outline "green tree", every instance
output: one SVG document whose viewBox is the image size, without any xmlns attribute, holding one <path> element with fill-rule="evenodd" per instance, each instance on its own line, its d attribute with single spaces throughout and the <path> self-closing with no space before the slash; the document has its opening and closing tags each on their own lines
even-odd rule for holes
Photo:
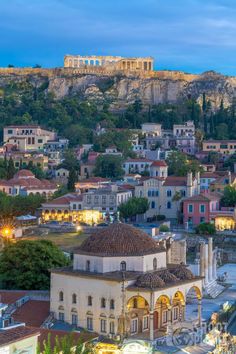
<svg viewBox="0 0 236 354">
<path fill-rule="evenodd" d="M 124 175 L 124 171 L 122 167 L 122 164 L 123 160 L 120 156 L 110 155 L 100 155 L 96 160 L 95 168 L 94 172 L 95 176 L 97 176 L 107 178 L 120 178 Z"/>
<path fill-rule="evenodd" d="M 160 226 L 159 231 L 162 232 L 169 232 L 169 227 L 166 225 L 164 224 Z"/>
<path fill-rule="evenodd" d="M 214 224 L 210 223 L 203 223 L 199 224 L 196 228 L 195 231 L 197 234 L 212 235 L 216 233 L 216 229 Z"/>
<path fill-rule="evenodd" d="M 187 155 L 179 151 L 172 151 L 168 156 L 167 161 L 168 167 L 168 171 L 170 175 L 181 176 L 186 176 L 188 172 L 192 172 L 195 173 L 202 170 L 200 166 L 200 165 L 199 161 L 193 158 L 190 159 Z"/>
<path fill-rule="evenodd" d="M 147 198 L 139 197 L 133 197 L 128 200 L 128 201 L 121 204 L 118 209 L 119 209 L 120 215 L 122 218 L 127 219 L 132 217 L 138 215 L 144 214 L 149 208 L 149 203 Z"/>
<path fill-rule="evenodd" d="M 78 180 L 78 176 L 77 171 L 73 168 L 71 169 L 70 169 L 68 178 L 67 187 L 68 191 L 73 192 L 75 191 L 75 184 Z"/>
<path fill-rule="evenodd" d="M 10 157 L 9 161 L 8 159 L 7 174 L 7 179 L 9 179 L 13 178 L 14 174 L 15 176 L 16 170 L 14 166 L 14 163 L 12 157 Z"/>
<path fill-rule="evenodd" d="M 5 246 L 0 256 L 0 279 L 2 287 L 6 289 L 38 290 L 50 289 L 50 269 L 69 265 L 69 260 L 57 246 L 50 241 L 46 240 L 33 241 L 23 240 L 16 243 L 11 243 Z"/>
<path fill-rule="evenodd" d="M 225 187 L 223 195 L 221 199 L 221 203 L 223 206 L 230 207 L 235 207 L 236 205 L 236 188 L 233 186 L 229 185 Z"/>
<path fill-rule="evenodd" d="M 220 140 L 227 139 L 229 138 L 228 125 L 225 123 L 220 123 L 220 124 L 216 126 L 215 131 L 216 129 L 216 138 Z"/>
</svg>

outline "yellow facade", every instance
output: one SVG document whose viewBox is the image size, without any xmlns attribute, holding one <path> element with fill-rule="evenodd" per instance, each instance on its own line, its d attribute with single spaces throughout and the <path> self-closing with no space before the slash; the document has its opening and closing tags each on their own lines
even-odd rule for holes
<svg viewBox="0 0 236 354">
<path fill-rule="evenodd" d="M 80 222 L 85 223 L 91 225 L 96 224 L 102 221 L 103 219 L 103 215 L 100 211 L 94 210 L 81 210 L 77 211 L 63 210 L 45 210 L 43 211 L 42 212 L 42 218 L 44 222 L 54 220 L 66 222 L 68 221 L 82 223 Z"/>
</svg>

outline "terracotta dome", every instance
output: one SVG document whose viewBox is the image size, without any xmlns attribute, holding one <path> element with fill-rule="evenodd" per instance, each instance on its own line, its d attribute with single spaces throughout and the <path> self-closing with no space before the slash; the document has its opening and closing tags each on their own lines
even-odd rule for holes
<svg viewBox="0 0 236 354">
<path fill-rule="evenodd" d="M 34 174 L 29 170 L 21 169 L 23 170 L 19 170 L 14 176 L 14 178 L 25 178 L 34 177 Z"/>
<path fill-rule="evenodd" d="M 136 284 L 137 287 L 146 288 L 156 288 L 163 287 L 165 286 L 165 282 L 160 278 L 157 272 L 149 272 L 151 273 L 146 273 L 138 277 Z"/>
<path fill-rule="evenodd" d="M 172 269 L 171 268 L 171 273 L 177 277 L 182 280 L 190 280 L 194 278 L 194 276 L 192 272 L 187 268 L 185 267 L 187 266 L 181 265 L 176 267 Z"/>
<path fill-rule="evenodd" d="M 118 256 L 141 256 L 165 251 L 165 247 L 160 247 L 151 237 L 142 231 L 129 225 L 121 223 L 115 223 L 106 228 L 99 230 L 93 234 L 86 240 L 82 244 L 79 248 L 76 249 L 75 253 L 80 254 L 85 254 L 92 255 L 113 257 Z"/>
<path fill-rule="evenodd" d="M 166 283 L 174 283 L 179 281 L 180 279 L 169 271 L 168 269 L 163 269 L 165 270 L 159 271 L 159 274 L 158 274 L 162 280 Z"/>
</svg>

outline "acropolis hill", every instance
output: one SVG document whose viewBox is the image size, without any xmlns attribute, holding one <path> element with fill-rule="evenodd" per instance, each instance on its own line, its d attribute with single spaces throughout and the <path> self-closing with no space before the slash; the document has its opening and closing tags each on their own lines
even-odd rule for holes
<svg viewBox="0 0 236 354">
<path fill-rule="evenodd" d="M 146 58 L 127 58 L 131 61 L 130 63 L 119 56 L 118 66 L 111 63 L 111 65 L 99 65 L 89 64 L 85 62 L 79 67 L 69 67 L 49 69 L 33 68 L 0 68 L 0 89 L 4 91 L 4 87 L 13 82 L 21 82 L 28 81 L 38 87 L 44 83 L 47 87 L 47 92 L 53 92 L 58 99 L 65 97 L 63 96 L 78 94 L 86 99 L 93 100 L 99 103 L 110 102 L 110 110 L 122 110 L 137 99 L 141 99 L 145 108 L 160 103 L 177 103 L 188 97 L 192 97 L 201 102 L 203 93 L 205 93 L 207 98 L 211 100 L 213 109 L 218 109 L 222 100 L 225 107 L 231 104 L 236 92 L 236 77 L 229 77 L 210 71 L 200 75 L 192 74 L 176 71 L 164 71 L 152 70 L 153 66 L 153 61 L 152 57 Z M 70 58 L 66 56 L 65 61 Z M 135 64 L 131 64 L 132 60 Z M 143 64 L 146 60 L 147 64 Z"/>
</svg>

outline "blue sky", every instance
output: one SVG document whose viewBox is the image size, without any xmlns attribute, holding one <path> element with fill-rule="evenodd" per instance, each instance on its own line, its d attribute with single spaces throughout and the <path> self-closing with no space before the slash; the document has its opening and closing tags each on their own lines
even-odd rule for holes
<svg viewBox="0 0 236 354">
<path fill-rule="evenodd" d="M 135 56 L 154 56 L 156 69 L 169 69 L 200 73 L 207 70 L 214 70 L 231 75 L 236 75 L 236 0 L 7 0 L 0 0 L 0 66 L 6 66 L 11 63 L 17 66 L 31 66 L 37 63 L 45 67 L 63 66 L 63 54 L 85 54 Z"/>
</svg>

